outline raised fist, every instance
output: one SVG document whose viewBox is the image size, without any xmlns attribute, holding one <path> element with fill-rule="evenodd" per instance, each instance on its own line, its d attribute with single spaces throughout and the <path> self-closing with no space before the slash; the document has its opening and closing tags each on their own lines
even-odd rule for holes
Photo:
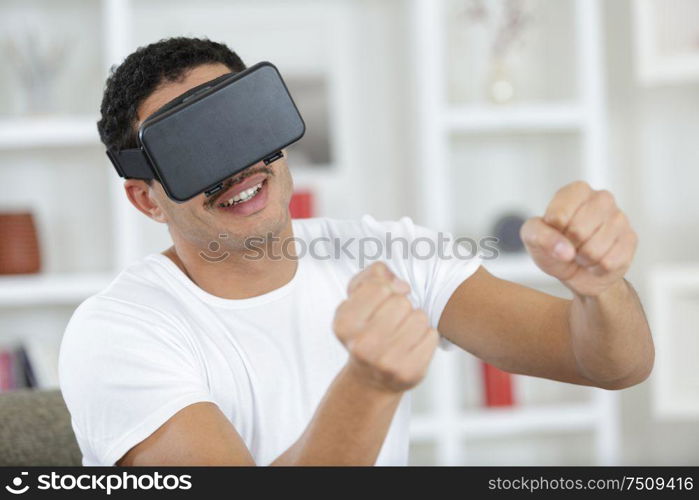
<svg viewBox="0 0 699 500">
<path fill-rule="evenodd" d="M 336 335 L 350 353 L 349 368 L 363 382 L 379 389 L 394 392 L 401 392 L 416 386 L 425 376 L 439 339 L 437 331 L 430 326 L 428 317 L 423 311 L 413 308 L 407 296 L 410 291 L 409 285 L 393 275 L 384 263 L 376 262 L 355 276 L 348 286 L 348 297 L 337 309 L 333 325 Z"/>
</svg>

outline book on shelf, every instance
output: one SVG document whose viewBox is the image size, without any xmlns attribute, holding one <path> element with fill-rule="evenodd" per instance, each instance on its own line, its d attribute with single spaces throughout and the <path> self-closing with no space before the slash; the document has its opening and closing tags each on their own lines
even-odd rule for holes
<svg viewBox="0 0 699 500">
<path fill-rule="evenodd" d="M 11 346 L 5 346 L 0 348 L 0 392 L 13 390 L 28 387 L 32 387 L 34 382 L 33 377 L 23 345 L 13 345 Z"/>
<path fill-rule="evenodd" d="M 289 208 L 292 219 L 310 218 L 314 216 L 313 193 L 307 189 L 293 191 L 293 192 L 289 207 Z"/>
<path fill-rule="evenodd" d="M 513 406 L 515 402 L 513 391 L 513 384 L 512 375 L 487 363 L 481 362 L 482 366 L 484 403 L 485 407 L 506 407 Z"/>
<path fill-rule="evenodd" d="M 16 383 L 14 376 L 14 357 L 12 352 L 8 350 L 0 351 L 0 391 L 5 391 L 13 389 Z"/>
<path fill-rule="evenodd" d="M 58 358 L 58 347 L 38 340 L 31 340 L 27 342 L 0 346 L 0 392 L 28 388 L 58 388 L 57 364 Z"/>
</svg>

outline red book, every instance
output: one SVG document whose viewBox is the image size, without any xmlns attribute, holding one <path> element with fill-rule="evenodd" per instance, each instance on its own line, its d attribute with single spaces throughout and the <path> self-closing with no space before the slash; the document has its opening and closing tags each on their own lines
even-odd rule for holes
<svg viewBox="0 0 699 500">
<path fill-rule="evenodd" d="M 289 207 L 291 216 L 294 219 L 309 218 L 313 217 L 313 193 L 309 190 L 298 190 L 293 193 L 292 196 Z"/>
<path fill-rule="evenodd" d="M 513 389 L 512 384 L 512 375 L 493 366 L 486 363 L 482 363 L 483 373 L 485 407 L 497 407 L 510 406 L 514 405 Z"/>
<path fill-rule="evenodd" d="M 14 388 L 15 384 L 14 382 L 12 352 L 4 350 L 0 352 L 0 392 L 9 390 Z"/>
</svg>

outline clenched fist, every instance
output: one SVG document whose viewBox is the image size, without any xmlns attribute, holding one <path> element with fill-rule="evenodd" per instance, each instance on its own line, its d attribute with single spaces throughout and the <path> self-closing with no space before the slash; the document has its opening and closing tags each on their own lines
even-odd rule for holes
<svg viewBox="0 0 699 500">
<path fill-rule="evenodd" d="M 557 278 L 575 293 L 585 296 L 597 296 L 622 279 L 630 265 L 637 245 L 637 236 L 624 213 L 618 208 L 611 192 L 593 190 L 587 183 L 580 181 L 567 185 L 558 191 L 549 205 L 544 216 L 530 219 L 522 226 L 521 237 L 536 264 L 546 273 Z"/>
<path fill-rule="evenodd" d="M 413 308 L 407 296 L 410 291 L 409 285 L 395 277 L 384 263 L 376 262 L 353 278 L 348 287 L 348 297 L 337 309 L 333 325 L 336 335 L 350 353 L 348 368 L 364 382 L 378 389 L 394 392 L 401 392 L 416 386 L 424 377 L 438 342 L 438 332 L 430 327 L 427 315 L 422 311 Z"/>
</svg>

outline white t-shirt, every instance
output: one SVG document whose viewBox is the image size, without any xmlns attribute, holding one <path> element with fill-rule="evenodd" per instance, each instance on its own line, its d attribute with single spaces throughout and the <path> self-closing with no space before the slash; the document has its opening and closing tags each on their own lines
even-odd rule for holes
<svg viewBox="0 0 699 500">
<path fill-rule="evenodd" d="M 415 225 L 407 217 L 395 222 L 378 222 L 367 215 L 359 221 L 339 221 L 321 218 L 293 221 L 299 264 L 292 280 L 280 288 L 250 299 L 232 300 L 214 296 L 197 287 L 169 258 L 155 253 L 128 267 L 105 290 L 80 304 L 69 323 L 62 342 L 59 364 L 60 382 L 85 465 L 112 465 L 182 408 L 197 402 L 214 402 L 236 428 L 258 465 L 268 465 L 296 441 L 305 429 L 331 381 L 347 360 L 347 353 L 330 328 L 336 307 L 345 299 L 348 282 L 362 267 L 377 259 L 384 260 L 393 271 L 412 286 L 411 302 L 426 311 L 435 327 L 452 292 L 479 267 L 479 257 L 456 256 L 448 245 L 441 257 L 428 254 L 438 234 Z M 401 465 L 407 462 L 410 401 L 406 394 L 396 413 L 378 459 L 379 465 Z M 359 251 L 363 245 L 365 258 L 363 263 Z"/>
</svg>

